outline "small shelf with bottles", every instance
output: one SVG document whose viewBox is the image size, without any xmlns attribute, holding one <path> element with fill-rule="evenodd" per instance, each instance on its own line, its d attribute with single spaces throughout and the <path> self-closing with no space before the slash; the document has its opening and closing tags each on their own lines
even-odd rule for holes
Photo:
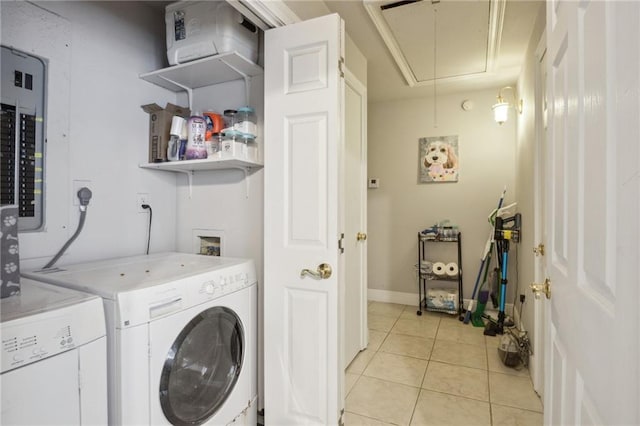
<svg viewBox="0 0 640 426">
<path fill-rule="evenodd" d="M 141 79 L 174 92 L 187 92 L 189 107 L 193 111 L 193 90 L 222 83 L 238 80 L 245 80 L 245 95 L 247 106 L 249 102 L 249 87 L 251 78 L 263 74 L 263 68 L 236 52 L 228 52 L 215 55 L 141 74 Z M 187 174 L 190 194 L 192 185 L 193 173 L 197 171 L 227 170 L 238 169 L 243 171 L 246 177 L 251 173 L 264 167 L 262 163 L 238 157 L 215 157 L 215 158 L 146 163 L 139 164 L 140 168 Z M 247 181 L 247 193 L 249 185 Z"/>
<path fill-rule="evenodd" d="M 149 169 L 161 170 L 173 172 L 180 172 L 184 173 L 198 171 L 214 170 L 233 169 L 241 169 L 249 172 L 263 168 L 262 164 L 236 158 L 210 158 L 206 159 L 186 160 L 165 162 L 140 164 L 139 167 Z"/>
<path fill-rule="evenodd" d="M 425 234 L 421 232 L 418 233 L 418 242 L 417 252 L 418 256 L 417 271 L 417 281 L 419 292 L 419 301 L 417 315 L 422 315 L 423 310 L 448 313 L 460 315 L 463 311 L 462 265 L 461 242 L 461 233 L 454 229 L 446 229 L 433 233 Z M 433 252 L 435 248 L 428 248 L 429 245 L 436 244 L 455 244 L 457 249 L 457 272 L 448 275 L 445 271 L 439 275 L 431 269 L 435 263 L 430 262 L 427 258 L 427 253 Z M 448 306 L 438 307 L 428 303 L 428 297 L 429 291 L 436 291 L 434 284 L 437 282 L 442 282 L 444 286 L 451 286 L 452 283 L 457 283 L 455 307 Z M 444 250 L 439 250 L 436 252 L 441 252 Z"/>
</svg>

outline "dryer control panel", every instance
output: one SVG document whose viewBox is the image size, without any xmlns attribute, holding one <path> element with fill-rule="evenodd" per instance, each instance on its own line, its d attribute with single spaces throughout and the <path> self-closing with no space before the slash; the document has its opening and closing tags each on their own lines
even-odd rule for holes
<svg viewBox="0 0 640 426">
<path fill-rule="evenodd" d="M 245 271 L 238 272 L 227 274 L 222 274 L 215 278 L 203 282 L 200 288 L 199 294 L 202 295 L 204 300 L 210 300 L 242 289 L 252 284 L 249 273 Z"/>
</svg>

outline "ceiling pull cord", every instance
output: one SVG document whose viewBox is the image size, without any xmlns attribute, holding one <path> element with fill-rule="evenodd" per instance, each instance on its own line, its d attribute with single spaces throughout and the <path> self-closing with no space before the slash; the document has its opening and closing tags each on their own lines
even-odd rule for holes
<svg viewBox="0 0 640 426">
<path fill-rule="evenodd" d="M 438 4 L 440 0 L 432 0 L 433 10 L 434 10 L 433 17 L 433 82 L 433 104 L 434 124 L 434 128 L 438 128 L 437 105 L 437 52 L 437 9 L 436 4 Z"/>
</svg>

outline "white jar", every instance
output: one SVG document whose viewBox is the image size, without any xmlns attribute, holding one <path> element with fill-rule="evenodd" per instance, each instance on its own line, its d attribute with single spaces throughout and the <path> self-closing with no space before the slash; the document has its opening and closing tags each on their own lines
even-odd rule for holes
<svg viewBox="0 0 640 426">
<path fill-rule="evenodd" d="M 236 114 L 235 119 L 234 129 L 240 132 L 245 134 L 250 135 L 255 139 L 257 133 L 257 129 L 255 113 L 254 109 L 250 107 L 243 107 L 238 109 Z"/>
</svg>

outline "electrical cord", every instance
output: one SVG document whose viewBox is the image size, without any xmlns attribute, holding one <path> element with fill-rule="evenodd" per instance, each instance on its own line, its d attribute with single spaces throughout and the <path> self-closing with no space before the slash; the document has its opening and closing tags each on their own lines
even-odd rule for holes
<svg viewBox="0 0 640 426">
<path fill-rule="evenodd" d="M 150 242 L 151 231 L 152 219 L 152 209 L 150 205 L 148 204 L 142 204 L 141 207 L 146 210 L 149 210 L 149 216 L 148 233 L 148 237 L 146 253 L 147 255 L 149 254 Z"/>
<path fill-rule="evenodd" d="M 80 203 L 80 217 L 78 226 L 75 232 L 72 236 L 64 245 L 52 259 L 42 268 L 44 269 L 51 269 L 68 248 L 80 234 L 83 228 L 86 218 L 87 207 L 92 196 L 92 192 L 88 188 L 84 187 L 78 191 L 77 195 L 79 199 Z"/>
</svg>

